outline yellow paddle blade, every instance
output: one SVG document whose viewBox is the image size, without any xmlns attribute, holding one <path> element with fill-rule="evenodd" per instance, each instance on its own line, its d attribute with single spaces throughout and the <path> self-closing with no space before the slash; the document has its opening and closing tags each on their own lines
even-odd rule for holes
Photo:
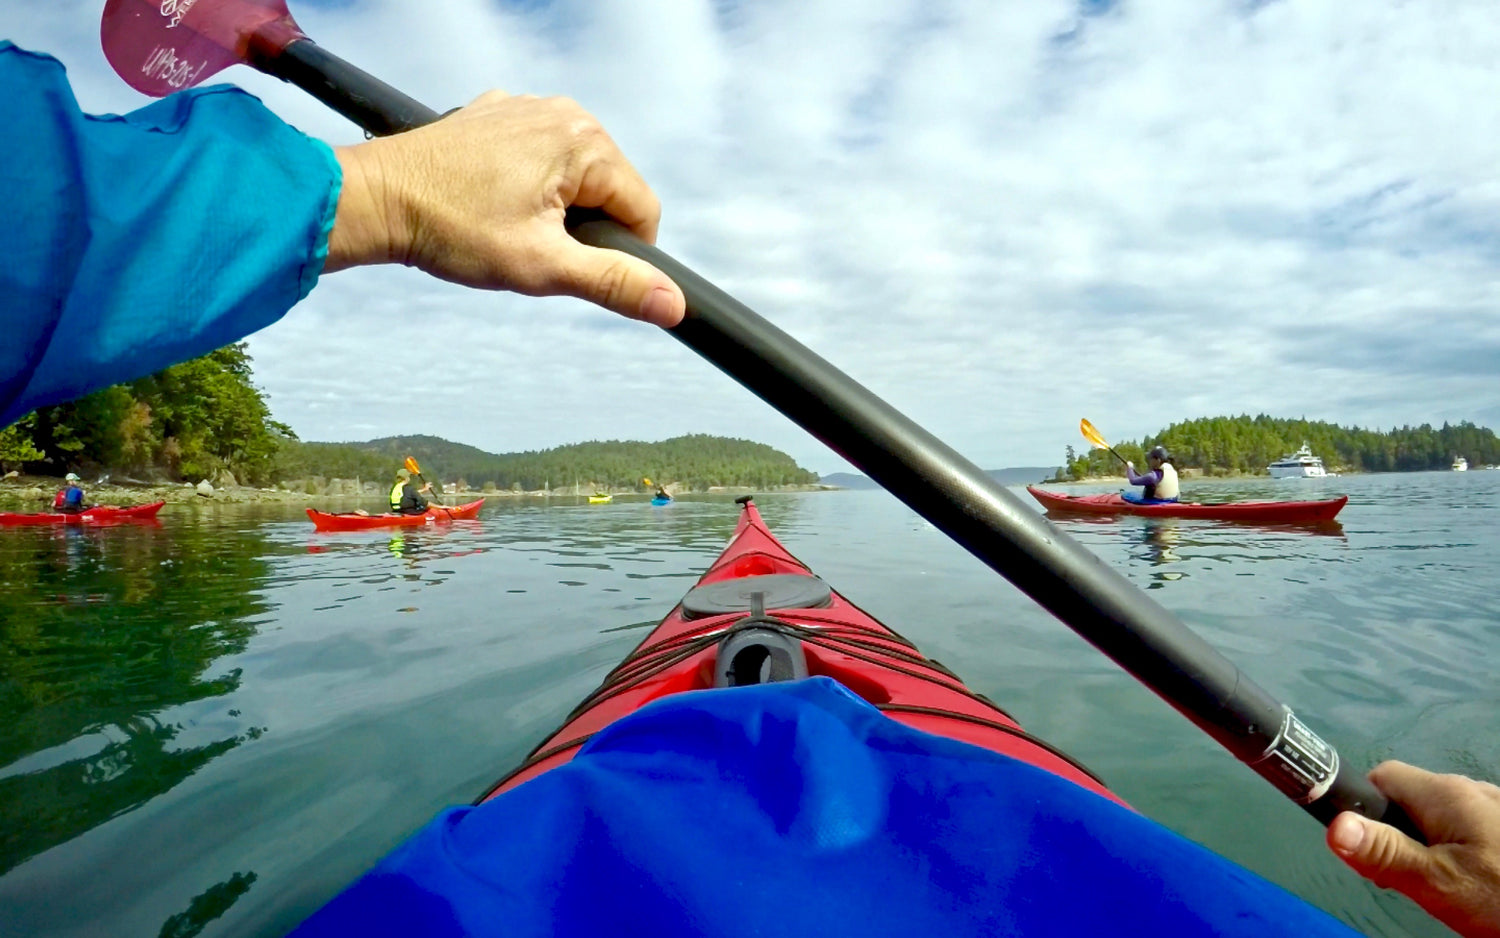
<svg viewBox="0 0 1500 938">
<path fill-rule="evenodd" d="M 649 478 L 643 478 L 643 485 L 649 486 L 653 484 Z"/>
<path fill-rule="evenodd" d="M 1080 432 L 1084 437 L 1093 447 L 1101 449 L 1111 449 L 1110 445 L 1102 436 L 1090 421 L 1083 418 L 1080 422 Z"/>
<path fill-rule="evenodd" d="M 407 457 L 404 464 L 406 469 L 413 474 L 421 475 L 421 471 L 417 461 L 412 457 Z"/>
</svg>

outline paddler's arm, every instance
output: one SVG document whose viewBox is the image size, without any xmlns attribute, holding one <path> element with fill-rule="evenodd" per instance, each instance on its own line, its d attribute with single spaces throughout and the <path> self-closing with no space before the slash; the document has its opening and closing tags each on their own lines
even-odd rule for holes
<svg viewBox="0 0 1500 938">
<path fill-rule="evenodd" d="M 1135 471 L 1133 463 L 1126 462 L 1126 476 L 1129 483 L 1135 485 L 1160 484 L 1161 478 L 1161 474 L 1159 470 L 1152 470 L 1146 473 L 1138 475 Z"/>
<path fill-rule="evenodd" d="M 1379 886 L 1400 891 L 1465 938 L 1500 938 L 1500 787 L 1463 776 L 1435 774 L 1394 760 L 1379 765 L 1369 774 L 1376 787 L 1406 810 L 1428 838 L 1429 845 L 1421 845 L 1394 828 L 1345 811 L 1327 830 L 1329 848 L 1356 871 Z"/>
<path fill-rule="evenodd" d="M 222 86 L 177 94 L 124 116 L 82 114 L 59 61 L 0 42 L 0 125 L 6 128 L 7 145 L 0 148 L 0 190 L 8 214 L 0 233 L 6 340 L 0 343 L 0 427 L 34 409 L 146 374 L 228 344 L 276 320 L 314 285 L 321 267 L 339 186 L 339 169 L 329 148 L 291 129 L 245 92 Z"/>
<path fill-rule="evenodd" d="M 658 207 L 654 196 L 594 120 L 573 103 L 489 95 L 428 129 L 334 151 L 284 124 L 251 96 L 226 85 L 178 93 L 125 116 L 85 116 L 76 103 L 60 62 L 0 42 L 0 120 L 12 145 L 0 147 L 0 192 L 9 214 L 0 234 L 6 339 L 0 346 L 0 428 L 32 410 L 151 373 L 233 342 L 278 319 L 313 287 L 321 273 L 363 263 L 403 262 L 467 285 L 538 294 L 571 294 L 665 326 L 680 320 L 685 303 L 675 285 L 641 262 L 583 247 L 567 237 L 561 222 L 568 205 L 601 206 L 644 236 L 655 237 Z"/>
</svg>

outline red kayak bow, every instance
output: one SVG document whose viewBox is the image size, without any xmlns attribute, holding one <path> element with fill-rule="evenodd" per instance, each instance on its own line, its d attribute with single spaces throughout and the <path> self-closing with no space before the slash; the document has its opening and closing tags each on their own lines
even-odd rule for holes
<svg viewBox="0 0 1500 938">
<path fill-rule="evenodd" d="M 764 676 L 787 679 L 821 675 L 833 678 L 895 720 L 921 730 L 976 745 L 1035 765 L 1106 797 L 1119 801 L 1089 770 L 1027 732 L 993 702 L 969 689 L 957 676 L 831 588 L 791 554 L 769 531 L 750 498 L 744 497 L 742 514 L 730 543 L 681 602 L 530 757 L 483 796 L 484 801 L 571 759 L 594 732 L 660 698 L 685 691 L 758 682 Z"/>
</svg>

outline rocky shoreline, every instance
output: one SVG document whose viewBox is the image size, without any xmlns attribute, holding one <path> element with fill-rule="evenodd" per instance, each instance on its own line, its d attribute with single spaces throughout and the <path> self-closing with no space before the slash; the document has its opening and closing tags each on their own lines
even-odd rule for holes
<svg viewBox="0 0 1500 938">
<path fill-rule="evenodd" d="M 199 483 L 91 482 L 86 480 L 82 483 L 88 503 L 127 506 L 162 501 L 170 503 L 265 503 L 308 504 L 335 501 L 345 505 L 381 500 L 389 487 L 365 480 L 314 478 L 281 483 L 275 487 L 255 487 L 235 485 L 215 486 L 206 480 Z M 54 494 L 66 484 L 61 478 L 9 474 L 0 481 L 0 503 L 14 510 L 41 511 L 49 507 Z M 583 498 L 593 490 L 558 489 L 527 491 L 511 489 L 497 489 L 488 486 L 479 490 L 468 489 L 444 492 L 444 498 L 471 501 L 478 498 Z M 765 487 L 710 487 L 702 491 L 671 485 L 666 487 L 670 495 L 696 494 L 833 491 L 835 486 L 814 484 Z M 613 496 L 650 495 L 637 489 L 606 490 Z"/>
</svg>

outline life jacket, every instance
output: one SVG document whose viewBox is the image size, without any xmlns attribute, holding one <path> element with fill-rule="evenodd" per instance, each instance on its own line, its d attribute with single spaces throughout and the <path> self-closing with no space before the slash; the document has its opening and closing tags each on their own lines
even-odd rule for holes
<svg viewBox="0 0 1500 938">
<path fill-rule="evenodd" d="M 57 492 L 54 498 L 52 506 L 54 510 L 59 510 L 64 507 L 68 489 L 65 487 Z"/>
<path fill-rule="evenodd" d="M 1179 486 L 1178 477 L 1174 467 L 1169 463 L 1163 462 L 1159 468 L 1161 480 L 1153 486 L 1149 485 L 1145 487 L 1144 495 L 1148 499 L 1169 500 L 1176 499 L 1179 495 Z"/>
<path fill-rule="evenodd" d="M 394 484 L 388 496 L 388 501 L 391 512 L 399 512 L 402 506 L 403 492 L 406 481 L 402 480 L 397 480 Z"/>
</svg>

